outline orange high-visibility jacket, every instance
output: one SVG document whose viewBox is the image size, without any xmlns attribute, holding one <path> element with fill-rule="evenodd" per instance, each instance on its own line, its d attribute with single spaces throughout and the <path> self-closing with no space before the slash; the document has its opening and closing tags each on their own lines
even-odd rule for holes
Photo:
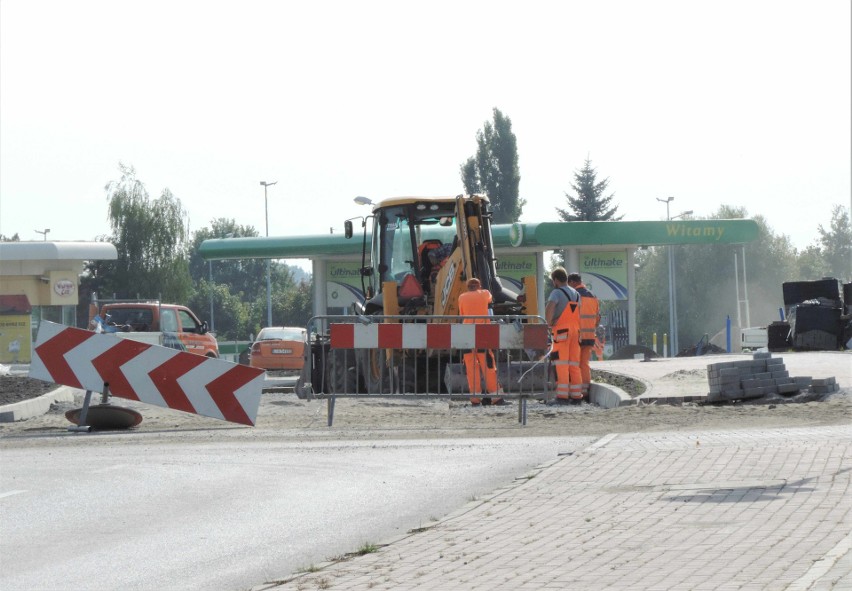
<svg viewBox="0 0 852 591">
<path fill-rule="evenodd" d="M 576 289 L 581 296 L 580 311 L 580 342 L 581 346 L 594 346 L 596 341 L 596 329 L 600 321 L 600 304 L 598 298 L 581 283 Z"/>
<path fill-rule="evenodd" d="M 459 314 L 465 316 L 487 316 L 489 313 L 489 305 L 492 301 L 491 293 L 488 290 L 480 289 L 475 291 L 467 291 L 460 294 L 458 300 L 459 310 Z M 484 319 L 465 319 L 463 323 L 485 323 L 489 320 Z"/>
</svg>

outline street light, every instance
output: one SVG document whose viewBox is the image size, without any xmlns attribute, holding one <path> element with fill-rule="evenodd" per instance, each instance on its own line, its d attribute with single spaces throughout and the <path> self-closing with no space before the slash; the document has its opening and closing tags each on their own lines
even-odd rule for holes
<svg viewBox="0 0 852 591">
<path fill-rule="evenodd" d="M 208 259 L 209 273 L 209 279 L 210 301 L 210 331 L 215 332 L 214 308 L 213 285 L 212 263 L 212 259 Z"/>
<path fill-rule="evenodd" d="M 672 250 L 670 245 L 667 246 L 668 278 L 669 318 L 669 334 L 670 342 L 669 344 L 671 356 L 674 357 L 675 345 L 675 339 L 674 334 L 675 330 L 674 321 L 674 299 L 673 280 L 672 257 Z M 673 195 L 666 198 L 667 199 L 656 198 L 657 200 L 666 204 L 666 220 L 670 221 L 669 205 L 674 199 Z"/>
<path fill-rule="evenodd" d="M 272 326 L 271 297 L 271 260 L 267 257 L 267 326 Z M 268 230 L 268 211 L 267 188 L 270 186 L 277 184 L 277 181 L 272 182 L 260 181 L 260 185 L 264 186 L 265 213 L 266 237 L 268 238 L 269 235 Z"/>
<path fill-rule="evenodd" d="M 34 230 L 35 232 L 43 235 L 44 239 L 45 242 L 47 238 L 47 234 L 51 231 L 49 228 L 45 228 L 43 231 L 39 230 Z"/>
<path fill-rule="evenodd" d="M 671 246 L 669 251 L 672 277 L 671 282 L 672 301 L 673 335 L 672 337 L 673 351 L 679 351 L 678 335 L 679 331 L 677 309 L 677 289 L 676 280 L 674 276 L 676 267 L 675 256 L 675 252 Z M 693 210 L 688 210 L 676 215 L 670 217 L 672 221 L 683 216 L 692 214 Z"/>
<path fill-rule="evenodd" d="M 674 273 L 675 266 L 674 261 L 674 253 L 671 245 L 667 246 L 668 256 L 668 271 L 669 293 L 669 325 L 670 353 L 673 358 L 678 351 L 678 341 L 677 334 L 678 330 L 677 323 L 676 284 Z M 674 216 L 670 215 L 669 205 L 674 199 L 673 195 L 666 198 L 667 199 L 655 198 L 659 201 L 666 204 L 666 220 L 670 221 L 686 215 L 691 215 L 694 211 L 688 210 Z"/>
</svg>

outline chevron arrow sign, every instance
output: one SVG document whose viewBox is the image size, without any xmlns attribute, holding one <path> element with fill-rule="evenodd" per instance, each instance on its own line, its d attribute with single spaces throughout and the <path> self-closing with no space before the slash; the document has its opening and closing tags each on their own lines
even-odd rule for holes
<svg viewBox="0 0 852 591">
<path fill-rule="evenodd" d="M 263 370 L 164 347 L 43 321 L 40 326 L 30 367 L 29 377 L 94 392 L 103 392 L 105 383 L 109 385 L 109 392 L 114 396 L 251 426 L 255 424 L 263 384 L 265 379 Z"/>
</svg>

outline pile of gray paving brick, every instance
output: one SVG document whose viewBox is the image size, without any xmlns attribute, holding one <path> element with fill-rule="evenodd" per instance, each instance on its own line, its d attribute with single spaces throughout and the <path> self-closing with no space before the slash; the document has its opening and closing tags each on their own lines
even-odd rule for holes
<svg viewBox="0 0 852 591">
<path fill-rule="evenodd" d="M 707 366 L 708 379 L 710 390 L 706 402 L 716 402 L 751 399 L 771 395 L 794 396 L 805 390 L 815 394 L 828 394 L 840 390 L 835 377 L 823 378 L 814 378 L 810 376 L 799 376 L 791 377 L 785 366 L 782 357 L 772 357 L 771 352 L 755 352 L 751 360 L 745 360 L 715 363 Z"/>
</svg>

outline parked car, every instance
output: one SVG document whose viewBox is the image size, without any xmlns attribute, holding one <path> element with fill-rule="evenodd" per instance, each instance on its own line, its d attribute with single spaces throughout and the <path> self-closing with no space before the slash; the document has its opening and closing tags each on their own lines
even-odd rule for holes
<svg viewBox="0 0 852 591">
<path fill-rule="evenodd" d="M 299 327 L 266 327 L 261 330 L 252 344 L 249 356 L 249 365 L 272 372 L 284 374 L 297 374 L 301 372 L 304 362 L 304 352 L 307 340 L 306 329 Z"/>
</svg>

